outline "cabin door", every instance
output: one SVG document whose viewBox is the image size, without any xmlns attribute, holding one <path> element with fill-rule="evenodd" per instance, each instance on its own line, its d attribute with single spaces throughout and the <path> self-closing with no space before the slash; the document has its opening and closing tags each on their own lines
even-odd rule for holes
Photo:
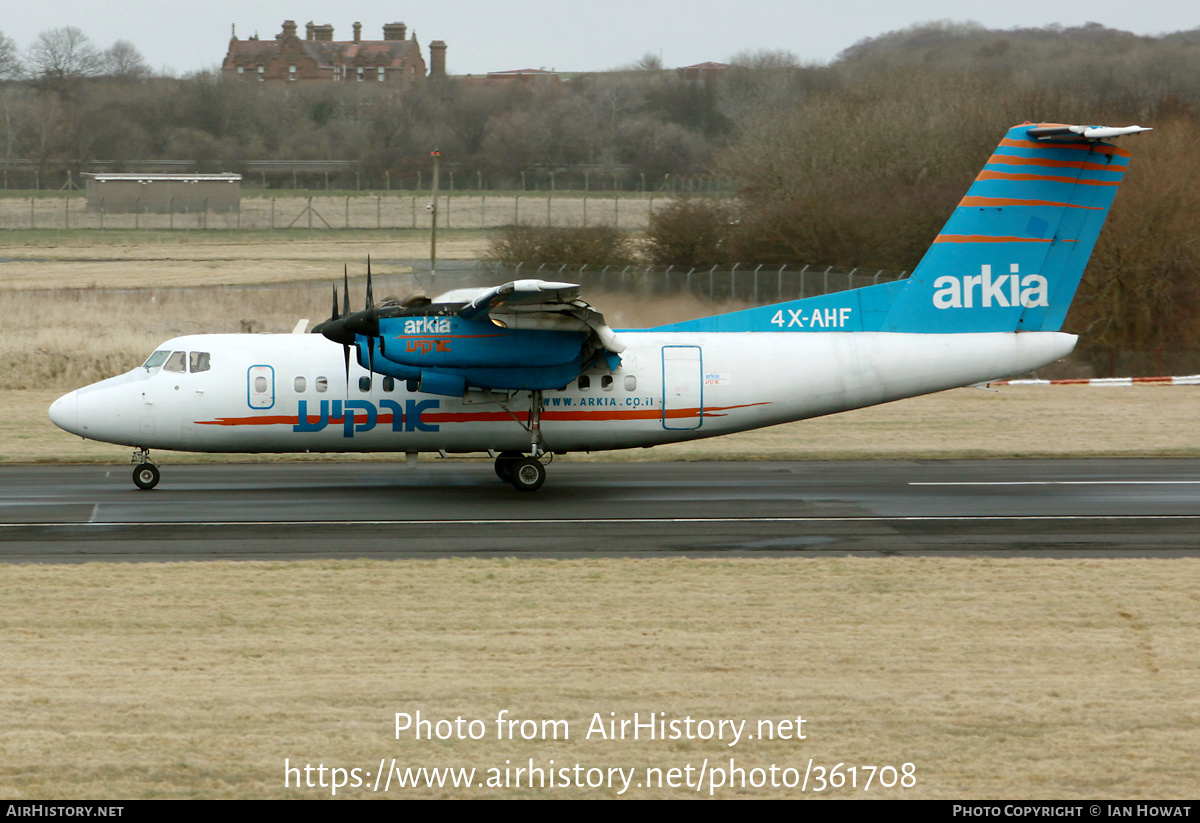
<svg viewBox="0 0 1200 823">
<path fill-rule="evenodd" d="M 664 346 L 662 350 L 663 393 L 662 412 L 662 424 L 665 429 L 678 430 L 690 430 L 699 428 L 703 421 L 702 354 L 699 346 Z"/>
</svg>

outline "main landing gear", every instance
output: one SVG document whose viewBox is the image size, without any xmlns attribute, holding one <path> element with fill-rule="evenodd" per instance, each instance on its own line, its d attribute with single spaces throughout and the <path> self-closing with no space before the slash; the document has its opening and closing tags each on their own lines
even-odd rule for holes
<svg viewBox="0 0 1200 823">
<path fill-rule="evenodd" d="M 519 491 L 531 492 L 539 489 L 546 481 L 546 466 L 553 458 L 553 453 L 547 451 L 541 434 L 540 425 L 542 405 L 542 391 L 536 390 L 530 394 L 530 408 L 526 422 L 519 419 L 507 403 L 497 398 L 497 401 L 513 419 L 525 429 L 530 438 L 530 455 L 526 456 L 519 452 L 509 451 L 502 452 L 495 460 L 495 472 L 500 479 L 511 484 Z M 547 463 L 542 463 L 542 458 L 547 458 Z"/>
<path fill-rule="evenodd" d="M 151 490 L 157 486 L 161 476 L 159 468 L 149 461 L 149 449 L 140 448 L 135 450 L 131 462 L 135 463 L 133 473 L 133 482 L 140 490 Z"/>
<path fill-rule="evenodd" d="M 504 452 L 495 459 L 495 472 L 500 479 L 513 485 L 517 490 L 530 492 L 538 489 L 544 484 L 546 477 L 546 467 L 538 458 L 525 456 L 515 452 Z"/>
</svg>

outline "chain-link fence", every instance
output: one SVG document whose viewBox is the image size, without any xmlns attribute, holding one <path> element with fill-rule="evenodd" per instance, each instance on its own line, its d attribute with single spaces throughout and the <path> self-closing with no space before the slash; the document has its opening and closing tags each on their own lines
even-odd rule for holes
<svg viewBox="0 0 1200 823">
<path fill-rule="evenodd" d="M 189 231 L 249 231 L 398 230 L 429 230 L 434 216 L 429 192 L 419 194 L 271 197 L 242 197 L 240 207 L 221 210 L 182 208 L 142 208 L 135 202 L 132 212 L 115 213 L 102 198 L 90 204 L 80 195 L 0 199 L 0 230 Z M 669 200 L 657 195 L 571 196 L 544 194 L 490 196 L 483 194 L 439 195 L 437 203 L 438 227 L 449 230 L 485 230 L 516 224 L 547 226 L 584 226 L 609 225 L 628 230 L 646 230 L 656 208 L 662 208 Z"/>
</svg>

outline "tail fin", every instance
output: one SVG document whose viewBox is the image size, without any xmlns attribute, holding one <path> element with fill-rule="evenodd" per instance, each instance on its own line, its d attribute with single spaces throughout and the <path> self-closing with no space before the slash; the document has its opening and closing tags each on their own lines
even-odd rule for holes
<svg viewBox="0 0 1200 823">
<path fill-rule="evenodd" d="M 894 302 L 882 327 L 886 331 L 959 332 L 1054 331 L 1060 329 L 1127 165 L 1129 153 L 1099 140 L 1148 130 L 1135 126 L 1119 129 L 1027 123 L 1010 129 Z"/>
</svg>

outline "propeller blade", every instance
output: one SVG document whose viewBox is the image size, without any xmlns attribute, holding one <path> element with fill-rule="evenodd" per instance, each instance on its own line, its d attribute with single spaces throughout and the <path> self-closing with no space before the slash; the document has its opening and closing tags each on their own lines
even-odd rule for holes
<svg viewBox="0 0 1200 823">
<path fill-rule="evenodd" d="M 338 299 L 336 289 L 336 285 L 333 285 L 332 290 L 332 310 L 330 320 L 336 320 L 339 315 Z"/>
<path fill-rule="evenodd" d="M 367 275 L 366 298 L 366 304 L 365 309 L 369 310 L 373 305 L 373 296 L 372 279 L 370 258 L 368 255 L 367 264 Z"/>
<path fill-rule="evenodd" d="M 350 314 L 348 288 L 348 270 L 344 265 L 344 281 L 343 302 L 344 312 L 347 316 Z"/>
</svg>

